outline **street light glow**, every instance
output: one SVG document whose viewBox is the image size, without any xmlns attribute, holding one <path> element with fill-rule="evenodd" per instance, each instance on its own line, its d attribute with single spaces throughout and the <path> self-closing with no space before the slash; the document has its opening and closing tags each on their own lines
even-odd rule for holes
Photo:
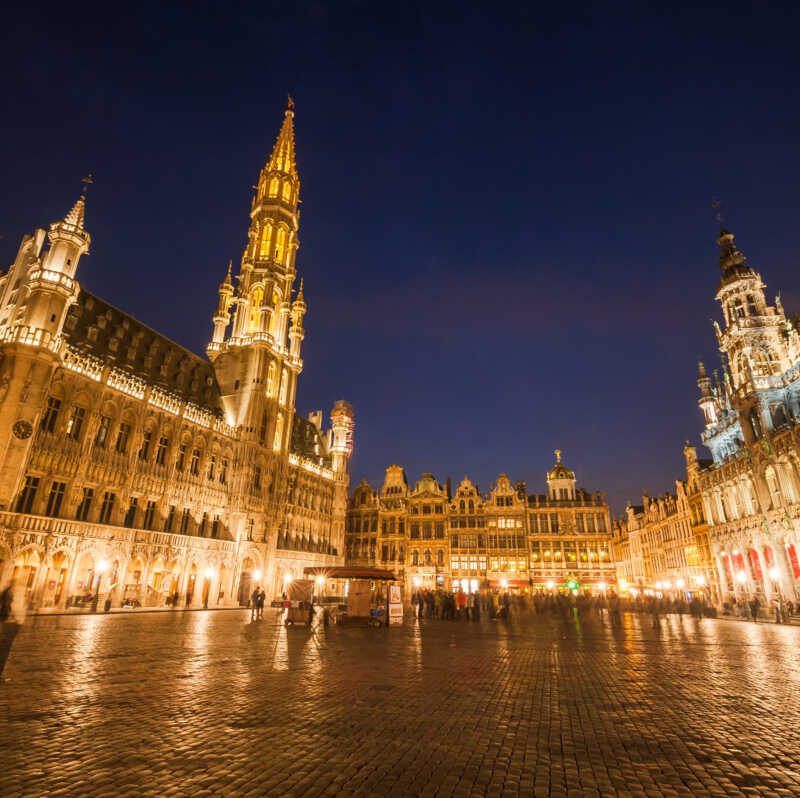
<svg viewBox="0 0 800 798">
<path fill-rule="evenodd" d="M 207 567 L 204 572 L 204 574 L 207 579 L 211 579 L 214 573 L 213 569 L 211 567 Z"/>
<path fill-rule="evenodd" d="M 253 573 L 253 578 L 256 580 L 260 580 L 262 573 L 259 569 L 256 569 Z"/>
<path fill-rule="evenodd" d="M 109 565 L 108 561 L 103 559 L 98 562 L 97 565 L 96 570 L 98 574 L 104 574 L 108 569 Z"/>
<path fill-rule="evenodd" d="M 740 570 L 736 574 L 736 581 L 740 583 L 741 584 L 745 583 L 747 581 L 747 577 L 745 573 L 745 572 Z"/>
<path fill-rule="evenodd" d="M 779 571 L 776 567 L 772 567 L 769 571 L 769 575 L 772 580 L 777 581 L 779 578 Z"/>
<path fill-rule="evenodd" d="M 555 584 L 553 580 L 548 580 L 546 584 L 548 589 L 552 590 L 555 586 Z"/>
</svg>

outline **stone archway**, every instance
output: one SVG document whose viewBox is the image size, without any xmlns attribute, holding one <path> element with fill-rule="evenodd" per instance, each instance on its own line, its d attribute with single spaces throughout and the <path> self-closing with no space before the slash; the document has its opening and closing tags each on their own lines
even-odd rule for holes
<svg viewBox="0 0 800 798">
<path fill-rule="evenodd" d="M 256 563 L 251 556 L 246 556 L 243 560 L 237 596 L 237 601 L 240 606 L 249 606 L 250 598 L 253 591 L 256 586 L 261 574 L 257 567 Z"/>
</svg>

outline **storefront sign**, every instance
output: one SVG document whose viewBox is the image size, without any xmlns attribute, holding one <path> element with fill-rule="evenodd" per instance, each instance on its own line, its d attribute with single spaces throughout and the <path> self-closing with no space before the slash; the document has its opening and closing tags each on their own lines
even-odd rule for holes
<svg viewBox="0 0 800 798">
<path fill-rule="evenodd" d="M 403 621 L 403 609 L 402 604 L 389 603 L 389 625 L 402 625 Z"/>
</svg>

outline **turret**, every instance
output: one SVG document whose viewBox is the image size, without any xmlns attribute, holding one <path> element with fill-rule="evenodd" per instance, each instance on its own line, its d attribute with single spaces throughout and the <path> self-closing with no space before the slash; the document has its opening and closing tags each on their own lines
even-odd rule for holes
<svg viewBox="0 0 800 798">
<path fill-rule="evenodd" d="M 712 388 L 712 380 L 708 376 L 703 362 L 698 360 L 698 374 L 697 383 L 700 395 L 698 402 L 701 409 L 704 414 L 706 425 L 712 425 L 719 419 L 719 407 L 717 399 Z"/>
<path fill-rule="evenodd" d="M 232 269 L 232 262 L 229 261 L 227 272 L 223 281 L 218 288 L 218 305 L 213 320 L 214 327 L 213 332 L 212 344 L 207 348 L 209 356 L 212 358 L 218 347 L 214 346 L 216 344 L 221 344 L 231 317 L 229 311 L 232 301 L 234 290 L 231 277 Z"/>
<path fill-rule="evenodd" d="M 84 226 L 85 216 L 85 194 L 82 194 L 63 220 L 52 223 L 48 235 L 50 246 L 42 259 L 40 268 L 29 271 L 27 277 L 27 299 L 24 312 L 18 324 L 27 330 L 27 335 L 46 341 L 53 341 L 60 335 L 68 308 L 77 299 L 80 288 L 74 278 L 80 257 L 88 252 L 91 238 Z"/>
<path fill-rule="evenodd" d="M 559 500 L 574 500 L 576 497 L 576 477 L 574 472 L 565 466 L 562 462 L 562 453 L 560 449 L 556 449 L 554 453 L 556 457 L 556 464 L 547 474 L 548 495 L 550 499 Z"/>
<path fill-rule="evenodd" d="M 301 277 L 299 290 L 291 309 L 291 317 L 292 325 L 289 332 L 290 344 L 290 357 L 294 360 L 299 360 L 301 345 L 304 338 L 303 319 L 307 309 L 303 292 L 303 281 Z"/>
<path fill-rule="evenodd" d="M 332 433 L 332 441 L 331 450 L 333 457 L 333 470 L 339 475 L 347 472 L 348 465 L 353 449 L 354 413 L 353 406 L 343 400 L 339 400 L 335 403 L 331 413 Z"/>
</svg>

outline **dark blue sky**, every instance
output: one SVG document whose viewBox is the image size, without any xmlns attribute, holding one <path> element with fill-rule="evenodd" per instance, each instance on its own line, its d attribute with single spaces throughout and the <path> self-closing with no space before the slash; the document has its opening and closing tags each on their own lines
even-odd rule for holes
<svg viewBox="0 0 800 798">
<path fill-rule="evenodd" d="M 298 409 L 303 412 L 347 397 L 357 411 L 355 476 L 380 480 L 386 464 L 401 463 L 413 479 L 426 469 L 459 480 L 467 472 L 486 490 L 500 470 L 540 491 L 557 445 L 586 488 L 606 490 L 616 510 L 641 493 L 666 491 L 682 473 L 682 441 L 700 434 L 695 382 L 696 357 L 716 358 L 711 325 L 717 276 L 711 197 L 720 196 L 738 244 L 791 311 L 800 309 L 797 234 L 800 205 L 800 12 L 773 5 L 676 10 L 655 6 L 492 4 L 299 2 L 292 4 L 194 4 L 181 11 L 146 5 L 13 10 L 4 16 L 3 124 L 0 128 L 0 264 L 8 265 L 24 232 L 64 215 L 88 170 L 95 175 L 87 216 L 94 243 L 78 274 L 83 285 L 199 353 L 209 337 L 217 287 L 229 258 L 239 262 L 247 227 L 250 190 L 277 134 L 287 91 L 294 95 L 303 204 L 298 264 L 309 306 Z"/>
</svg>

